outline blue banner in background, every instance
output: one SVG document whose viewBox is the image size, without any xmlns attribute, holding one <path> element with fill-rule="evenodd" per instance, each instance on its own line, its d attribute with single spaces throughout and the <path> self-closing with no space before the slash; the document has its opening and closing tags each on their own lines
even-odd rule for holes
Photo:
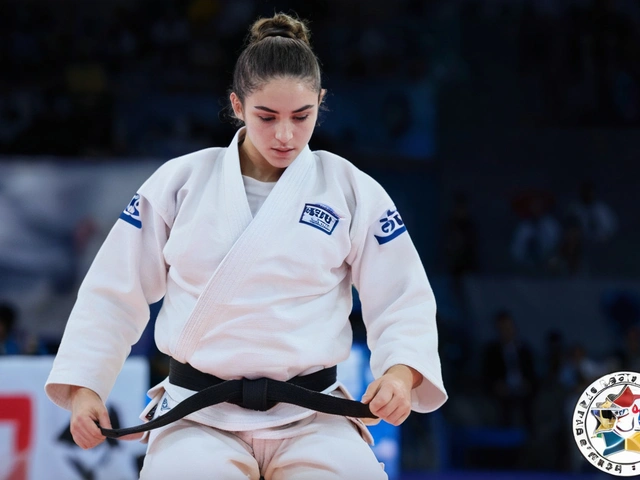
<svg viewBox="0 0 640 480">
<path fill-rule="evenodd" d="M 369 351 L 365 344 L 354 343 L 349 359 L 338 366 L 338 380 L 344 384 L 355 399 L 360 400 L 369 383 L 373 381 L 373 376 L 369 367 Z M 399 428 L 382 421 L 376 425 L 368 427 L 375 441 L 373 450 L 379 461 L 383 463 L 390 480 L 400 480 L 400 435 Z"/>
</svg>

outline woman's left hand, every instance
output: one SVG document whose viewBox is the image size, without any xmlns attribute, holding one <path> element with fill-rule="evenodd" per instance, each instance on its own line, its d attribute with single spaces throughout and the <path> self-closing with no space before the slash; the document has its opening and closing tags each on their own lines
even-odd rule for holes
<svg viewBox="0 0 640 480">
<path fill-rule="evenodd" d="M 388 369 L 384 375 L 374 381 L 369 385 L 362 398 L 362 402 L 369 405 L 371 412 L 383 420 L 393 425 L 397 426 L 404 422 L 411 412 L 411 390 L 420 383 L 422 375 L 412 368 L 405 365 L 396 365 Z M 371 422 L 367 419 L 363 419 L 365 424 L 374 424 L 379 422 L 377 421 Z"/>
</svg>

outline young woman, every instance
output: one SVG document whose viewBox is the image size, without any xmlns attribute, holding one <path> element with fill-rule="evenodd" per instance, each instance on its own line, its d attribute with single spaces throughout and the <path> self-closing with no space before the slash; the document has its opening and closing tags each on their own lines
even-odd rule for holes
<svg viewBox="0 0 640 480">
<path fill-rule="evenodd" d="M 351 285 L 359 289 L 374 377 L 362 400 L 375 416 L 397 426 L 413 411 L 429 413 L 446 401 L 438 355 L 434 297 L 416 250 L 390 197 L 378 183 L 342 158 L 327 152 L 311 152 L 308 146 L 324 95 L 318 61 L 309 44 L 306 25 L 282 13 L 252 25 L 250 40 L 235 66 L 230 104 L 237 119 L 243 124 L 227 148 L 209 148 L 166 162 L 142 186 L 111 231 L 83 282 L 45 389 L 53 402 L 72 411 L 72 437 L 83 448 L 90 448 L 105 440 L 101 428 L 111 428 L 104 402 L 131 348 L 143 331 L 149 316 L 149 304 L 165 298 L 154 330 L 158 348 L 172 358 L 172 375 L 148 393 L 153 400 L 140 418 L 160 418 L 206 385 L 207 379 L 226 380 L 243 379 L 247 399 L 264 386 L 261 379 L 305 385 L 304 381 L 326 373 L 349 356 L 353 336 L 348 318 L 352 307 Z M 262 408 L 253 401 L 225 402 L 203 408 L 179 420 L 151 431 L 141 478 L 237 479 L 386 479 L 367 442 L 372 440 L 362 420 L 294 405 L 285 400 Z M 332 374 L 324 384 L 309 383 L 324 398 L 350 396 Z"/>
</svg>

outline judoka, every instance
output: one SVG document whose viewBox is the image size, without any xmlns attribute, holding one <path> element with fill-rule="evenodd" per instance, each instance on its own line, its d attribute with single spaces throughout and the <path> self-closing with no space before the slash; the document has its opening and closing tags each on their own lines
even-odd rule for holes
<svg viewBox="0 0 640 480">
<path fill-rule="evenodd" d="M 324 95 L 319 64 L 309 42 L 306 23 L 287 15 L 278 14 L 252 24 L 249 43 L 236 62 L 229 108 L 241 125 L 228 147 L 207 149 L 167 161 L 142 185 L 111 230 L 83 282 L 45 389 L 52 401 L 71 411 L 73 440 L 84 449 L 99 444 L 110 426 L 104 403 L 123 364 L 149 319 L 149 304 L 165 298 L 156 322 L 155 339 L 159 350 L 171 357 L 172 374 L 148 393 L 152 399 L 140 419 L 153 422 L 210 385 L 241 379 L 254 396 L 262 378 L 274 385 L 304 385 L 315 401 L 319 395 L 351 399 L 349 392 L 335 378 L 335 366 L 349 357 L 353 336 L 348 318 L 352 307 L 352 284 L 359 291 L 374 379 L 361 399 L 374 416 L 397 426 L 412 412 L 431 412 L 447 400 L 437 348 L 436 303 L 423 265 L 392 199 L 376 181 L 339 156 L 325 151 L 312 152 L 308 146 Z M 148 448 L 140 478 L 233 479 L 387 479 L 368 444 L 372 439 L 361 418 L 326 413 L 285 401 L 262 408 L 254 397 L 237 402 L 226 401 L 193 411 L 185 417 L 144 434 Z"/>
</svg>

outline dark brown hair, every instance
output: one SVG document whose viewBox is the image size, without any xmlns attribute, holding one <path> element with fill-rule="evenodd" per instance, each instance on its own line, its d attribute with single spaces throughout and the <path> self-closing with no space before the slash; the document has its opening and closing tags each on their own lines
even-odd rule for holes
<svg viewBox="0 0 640 480">
<path fill-rule="evenodd" d="M 232 90 L 243 104 L 246 97 L 263 86 L 269 81 L 275 78 L 292 77 L 306 82 L 309 87 L 320 94 L 321 90 L 321 72 L 319 62 L 310 45 L 310 31 L 304 21 L 283 13 L 277 13 L 272 18 L 260 18 L 251 26 L 246 47 L 239 57 L 236 63 L 233 76 Z"/>
</svg>

